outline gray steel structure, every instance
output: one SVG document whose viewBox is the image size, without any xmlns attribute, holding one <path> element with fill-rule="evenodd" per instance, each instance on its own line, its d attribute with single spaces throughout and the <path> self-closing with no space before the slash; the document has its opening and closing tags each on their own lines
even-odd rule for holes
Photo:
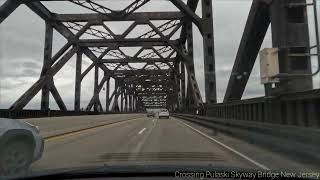
<svg viewBox="0 0 320 180">
<path fill-rule="evenodd" d="M 41 110 L 46 111 L 50 110 L 49 98 L 51 92 L 61 111 L 67 111 L 67 107 L 55 86 L 53 78 L 74 55 L 76 59 L 75 98 L 74 105 L 74 110 L 79 112 L 81 109 L 80 105 L 81 95 L 81 83 L 84 77 L 92 70 L 94 71 L 94 92 L 89 104 L 85 107 L 85 111 L 104 112 L 124 112 L 141 111 L 147 108 L 161 107 L 176 110 L 181 108 L 188 109 L 196 109 L 203 108 L 202 98 L 195 77 L 193 54 L 192 23 L 196 25 L 204 37 L 205 54 L 204 63 L 211 67 L 206 70 L 206 81 L 210 83 L 210 87 L 206 93 L 212 104 L 216 101 L 214 66 L 214 56 L 212 10 L 211 1 L 203 0 L 203 18 L 199 17 L 195 12 L 199 0 L 191 0 L 186 3 L 181 0 L 169 0 L 178 10 L 173 12 L 137 12 L 141 7 L 152 2 L 148 0 L 139 0 L 131 1 L 123 10 L 115 10 L 102 3 L 109 1 L 81 0 L 7 0 L 0 8 L 0 23 L 6 19 L 19 5 L 24 4 L 45 21 L 45 42 L 43 64 L 41 75 L 38 81 L 29 89 L 10 107 L 11 111 L 22 110 L 35 95 L 41 91 Z M 69 5 L 82 7 L 88 9 L 92 13 L 74 14 L 60 14 L 50 11 L 44 1 L 68 1 Z M 55 54 L 52 54 L 53 30 L 58 32 L 67 39 L 67 43 Z M 113 32 L 105 22 L 126 21 L 131 23 L 123 33 Z M 151 29 L 134 37 L 129 36 L 132 31 L 142 26 L 146 26 Z M 93 63 L 86 69 L 82 69 L 82 59 L 85 54 Z M 106 87 L 106 107 L 104 111 L 100 98 L 103 87 Z M 133 56 L 125 52 L 127 47 L 138 47 L 139 49 Z M 115 80 L 114 91 L 110 92 L 110 78 Z M 133 67 L 133 63 L 145 64 L 140 68 Z M 161 25 L 156 26 L 154 21 L 162 21 Z M 103 72 L 104 76 L 99 78 L 99 71 Z M 187 76 L 188 82 L 184 81 Z M 178 38 L 174 37 L 177 33 Z"/>
<path fill-rule="evenodd" d="M 315 72 L 311 72 L 311 57 L 315 55 L 320 63 L 320 48 L 316 0 L 253 0 L 252 4 L 225 95 L 223 103 L 217 104 L 213 21 L 212 0 L 201 0 L 201 7 L 198 0 L 167 0 L 178 9 L 174 12 L 137 12 L 141 7 L 153 1 L 149 0 L 132 0 L 128 6 L 121 10 L 114 10 L 100 3 L 104 1 L 86 0 L 6 0 L 0 8 L 0 23 L 6 19 L 19 5 L 24 4 L 28 7 L 46 22 L 44 55 L 42 72 L 39 80 L 16 101 L 10 108 L 9 112 L 1 112 L 0 116 L 19 116 L 19 112 L 28 113 L 22 110 L 26 105 L 38 92 L 42 91 L 41 106 L 41 113 L 32 112 L 42 117 L 49 108 L 49 94 L 52 94 L 61 111 L 71 115 L 77 112 L 82 115 L 80 104 L 82 79 L 93 69 L 95 73 L 93 96 L 85 109 L 87 113 L 91 112 L 102 113 L 143 111 L 147 108 L 167 108 L 174 111 L 203 114 L 216 117 L 306 126 L 320 127 L 320 112 L 316 110 L 320 104 L 319 90 L 313 90 L 312 77 L 320 72 L 320 65 Z M 265 96 L 247 100 L 241 100 L 243 94 L 267 31 L 270 25 L 272 32 L 272 46 L 279 49 L 279 62 L 280 66 L 279 83 L 265 85 Z M 72 56 L 76 56 L 76 68 L 74 112 L 68 111 L 53 81 L 53 76 L 69 61 Z M 195 75 L 193 37 L 193 23 L 200 32 L 203 40 L 205 95 L 205 103 L 202 99 Z M 89 9 L 92 13 L 78 14 L 60 14 L 52 12 L 42 3 L 46 1 L 66 1 L 73 5 Z M 69 41 L 56 53 L 52 55 L 53 28 Z M 307 6 L 313 6 L 315 27 L 316 45 L 310 45 L 310 39 Z M 132 22 L 123 33 L 113 32 L 104 22 L 127 21 Z M 150 30 L 134 37 L 127 37 L 131 32 L 140 26 L 148 26 Z M 85 54 L 93 63 L 86 69 L 82 71 L 82 58 Z M 100 98 L 103 87 L 106 87 L 106 107 L 104 111 Z M 140 47 L 134 55 L 127 55 L 124 49 L 129 47 Z M 111 77 L 115 82 L 114 92 L 110 92 L 110 81 Z M 144 63 L 142 68 L 133 68 L 132 63 Z M 197 8 L 201 8 L 202 12 L 201 17 L 195 13 Z M 157 27 L 154 21 L 165 21 Z M 99 79 L 99 71 L 104 73 L 103 77 Z M 311 53 L 313 48 L 317 53 Z"/>
</svg>

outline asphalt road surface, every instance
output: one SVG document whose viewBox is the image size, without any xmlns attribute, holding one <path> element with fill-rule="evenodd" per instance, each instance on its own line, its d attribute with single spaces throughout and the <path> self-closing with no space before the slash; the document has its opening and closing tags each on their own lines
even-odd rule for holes
<svg viewBox="0 0 320 180">
<path fill-rule="evenodd" d="M 47 169 L 79 167 L 84 167 L 107 164 L 107 165 L 118 164 L 162 164 L 201 165 L 207 165 L 248 168 L 263 169 L 263 167 L 250 159 L 243 157 L 241 153 L 234 152 L 218 142 L 206 135 L 177 119 L 172 117 L 169 119 L 162 119 L 142 117 L 126 121 L 118 122 L 104 126 L 91 129 L 70 134 L 46 139 L 43 157 L 32 165 L 31 170 L 36 171 Z"/>
</svg>

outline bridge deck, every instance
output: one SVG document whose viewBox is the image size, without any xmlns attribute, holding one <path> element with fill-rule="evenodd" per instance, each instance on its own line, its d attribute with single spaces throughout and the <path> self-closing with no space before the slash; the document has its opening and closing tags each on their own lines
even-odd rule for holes
<svg viewBox="0 0 320 180">
<path fill-rule="evenodd" d="M 225 135 L 221 133 L 216 133 L 211 129 L 173 117 L 169 119 L 148 118 L 145 114 L 80 116 L 76 117 L 60 117 L 51 122 L 52 118 L 28 119 L 27 121 L 34 123 L 42 127 L 42 134 L 47 135 L 45 143 L 45 150 L 42 159 L 33 164 L 31 170 L 35 171 L 47 169 L 90 166 L 93 165 L 101 165 L 105 163 L 109 165 L 116 164 L 158 164 L 207 165 L 248 168 L 262 169 L 267 168 L 280 170 L 283 166 L 289 169 L 308 170 L 313 170 L 313 167 L 298 163 L 279 155 L 240 140 Z M 59 135 L 57 129 L 59 128 L 70 133 Z M 70 132 L 70 126 L 76 127 L 78 131 Z M 88 118 L 92 120 L 88 124 Z M 53 136 L 52 132 L 56 132 L 55 136 Z"/>
</svg>

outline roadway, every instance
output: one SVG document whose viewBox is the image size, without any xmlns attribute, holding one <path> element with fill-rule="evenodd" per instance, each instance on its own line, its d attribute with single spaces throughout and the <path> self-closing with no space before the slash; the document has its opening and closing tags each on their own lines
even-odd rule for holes
<svg viewBox="0 0 320 180">
<path fill-rule="evenodd" d="M 31 170 L 36 171 L 47 169 L 78 167 L 83 167 L 107 164 L 107 165 L 118 164 L 157 164 L 206 165 L 236 167 L 262 169 L 263 168 L 246 158 L 222 145 L 215 141 L 210 137 L 203 134 L 182 121 L 172 117 L 169 119 L 148 118 L 144 116 L 136 117 L 127 121 L 121 121 L 110 124 L 68 134 L 46 138 L 43 157 L 32 165 Z"/>
</svg>

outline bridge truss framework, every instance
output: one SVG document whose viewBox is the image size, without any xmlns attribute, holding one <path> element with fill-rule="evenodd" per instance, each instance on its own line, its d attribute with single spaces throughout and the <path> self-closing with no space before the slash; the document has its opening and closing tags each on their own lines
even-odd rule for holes
<svg viewBox="0 0 320 180">
<path fill-rule="evenodd" d="M 94 0 L 7 0 L 0 8 L 0 23 L 4 21 L 19 5 L 24 4 L 45 21 L 45 45 L 42 71 L 39 80 L 29 89 L 10 107 L 10 111 L 21 111 L 36 94 L 41 91 L 41 111 L 49 110 L 49 93 L 53 96 L 61 111 L 68 111 L 54 83 L 53 78 L 72 57 L 76 55 L 75 98 L 74 107 L 75 111 L 80 112 L 81 84 L 82 80 L 90 71 L 94 69 L 94 90 L 92 98 L 86 107 L 86 111 L 102 112 L 107 111 L 128 112 L 141 111 L 147 108 L 166 108 L 176 111 L 192 113 L 196 112 L 217 117 L 287 124 L 313 126 L 320 126 L 320 115 L 318 109 L 320 102 L 320 96 L 319 89 L 313 89 L 312 77 L 320 73 L 320 67 L 313 73 L 311 66 L 311 57 L 315 55 L 320 63 L 320 48 L 316 0 L 253 0 L 247 21 L 229 81 L 223 103 L 217 104 L 213 21 L 212 0 L 201 0 L 201 6 L 198 0 L 168 0 L 176 7 L 178 11 L 162 12 L 138 12 L 143 7 L 153 0 L 132 0 L 127 6 L 120 10 L 114 10 Z M 279 82 L 272 84 L 265 84 L 265 97 L 246 100 L 241 100 L 255 62 L 269 26 L 272 31 L 272 46 L 279 49 L 279 63 L 280 67 Z M 205 83 L 205 104 L 201 96 L 195 75 L 193 47 L 193 26 L 200 31 L 203 41 L 203 56 Z M 80 14 L 59 14 L 51 11 L 44 5 L 44 1 L 66 1 L 73 5 L 89 9 L 92 13 Z M 52 54 L 53 28 L 66 38 L 67 42 L 56 54 Z M 307 6 L 313 6 L 314 14 L 316 45 L 310 44 L 310 39 Z M 123 33 L 113 32 L 105 22 L 130 21 L 131 23 Z M 134 37 L 129 37 L 132 31 L 143 26 L 148 27 L 149 30 Z M 103 110 L 100 98 L 102 89 L 106 86 L 106 109 Z M 82 59 L 85 54 L 93 63 L 86 69 L 82 69 Z M 134 55 L 128 55 L 124 49 L 130 47 L 140 47 Z M 115 80 L 115 91 L 110 92 L 110 78 Z M 139 68 L 132 67 L 133 63 L 144 63 L 143 67 Z M 197 8 L 201 8 L 201 18 L 196 12 Z M 103 72 L 104 76 L 99 78 L 99 71 Z M 163 21 L 157 25 L 155 21 Z"/>
<path fill-rule="evenodd" d="M 195 12 L 198 5 L 198 0 L 186 3 L 180 0 L 171 0 L 171 3 L 180 11 L 166 12 L 136 12 L 143 6 L 152 2 L 148 0 L 134 0 L 121 10 L 115 10 L 100 3 L 104 1 L 82 0 L 66 0 L 72 5 L 88 9 L 93 13 L 79 14 L 60 14 L 50 11 L 42 2 L 54 0 L 7 0 L 0 8 L 0 23 L 14 11 L 19 5 L 24 4 L 45 21 L 45 42 L 43 67 L 39 80 L 29 89 L 11 106 L 9 110 L 22 110 L 37 93 L 41 90 L 41 111 L 49 110 L 49 94 L 51 93 L 61 110 L 66 112 L 67 108 L 54 83 L 53 78 L 68 61 L 71 57 L 76 56 L 75 100 L 74 105 L 75 111 L 80 111 L 81 85 L 82 79 L 94 68 L 94 94 L 85 110 L 100 112 L 104 111 L 99 96 L 106 83 L 106 111 L 133 111 L 148 108 L 169 108 L 173 110 L 182 107 L 186 109 L 203 107 L 202 98 L 195 77 L 193 50 L 192 22 L 196 25 L 204 38 L 204 63 L 210 68 L 206 68 L 207 93 L 207 97 L 211 103 L 216 103 L 214 55 L 213 33 L 212 4 L 211 0 L 202 0 L 203 19 L 199 17 Z M 67 43 L 55 54 L 52 54 L 53 28 L 67 39 Z M 105 23 L 116 21 L 130 21 L 131 25 L 122 33 L 114 32 Z M 82 71 L 82 58 L 85 54 L 93 63 L 86 69 Z M 130 37 L 131 32 L 142 27 L 148 27 L 148 31 L 134 37 Z M 128 55 L 124 49 L 129 47 L 137 47 L 140 49 L 133 55 Z M 115 80 L 115 90 L 110 93 L 110 77 Z M 144 67 L 140 68 L 131 67 L 135 63 L 143 63 Z M 99 71 L 105 72 L 103 76 L 99 82 Z M 162 21 L 161 25 L 155 25 L 154 21 Z M 180 37 L 174 38 L 175 33 Z"/>
</svg>

